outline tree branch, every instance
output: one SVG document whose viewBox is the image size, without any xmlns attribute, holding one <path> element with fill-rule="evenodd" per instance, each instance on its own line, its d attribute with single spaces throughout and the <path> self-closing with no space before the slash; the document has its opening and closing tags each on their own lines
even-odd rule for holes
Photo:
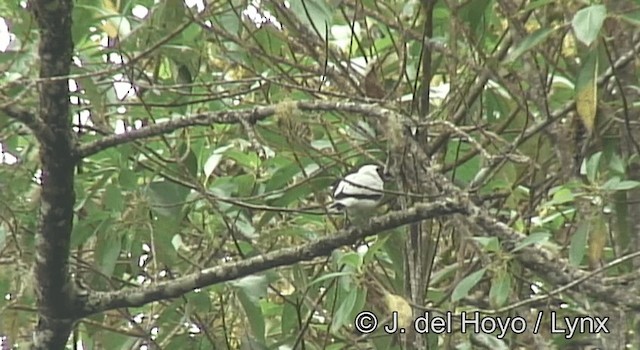
<svg viewBox="0 0 640 350">
<path fill-rule="evenodd" d="M 241 109 L 237 110 L 201 113 L 183 118 L 149 126 L 121 134 L 110 135 L 98 140 L 80 146 L 74 155 L 76 159 L 82 159 L 112 147 L 118 146 L 138 140 L 154 137 L 180 129 L 198 125 L 225 124 L 237 124 L 244 120 L 253 124 L 270 116 L 276 112 L 276 105 L 260 106 L 250 109 Z M 292 108 L 309 111 L 338 111 L 362 114 L 372 117 L 385 117 L 394 116 L 402 120 L 401 115 L 389 109 L 384 108 L 377 104 L 371 104 L 348 102 L 324 101 L 301 101 L 297 102 L 286 102 L 292 104 Z M 575 108 L 575 101 L 569 101 L 563 106 L 554 111 L 549 118 L 529 127 L 522 139 L 526 140 Z M 635 56 L 635 52 L 640 51 L 640 40 L 634 43 L 634 49 L 624 53 L 609 69 L 599 76 L 597 82 L 598 86 L 603 86 L 613 75 L 614 70 L 629 64 Z M 474 85 L 474 90 L 481 91 L 484 87 L 484 83 Z M 454 119 L 458 118 L 466 109 L 461 109 L 455 114 Z M 440 141 L 435 140 L 430 152 L 437 148 Z M 449 133 L 444 133 L 441 138 L 448 137 Z"/>
<path fill-rule="evenodd" d="M 138 140 L 154 137 L 180 129 L 198 125 L 225 124 L 237 124 L 243 120 L 253 123 L 273 115 L 276 111 L 276 105 L 260 106 L 250 109 L 228 110 L 216 112 L 209 112 L 197 114 L 159 124 L 152 125 L 121 134 L 110 135 L 98 140 L 80 146 L 75 154 L 76 159 L 82 159 L 112 147 L 118 146 Z M 349 102 L 323 101 L 301 101 L 299 102 L 287 102 L 292 104 L 292 108 L 309 111 L 339 111 L 362 114 L 373 117 L 398 116 L 396 112 L 382 107 L 377 104 L 369 104 Z M 552 117 L 535 125 L 531 126 L 527 135 L 534 134 L 540 130 L 575 108 L 575 101 L 571 101 L 552 113 Z M 635 55 L 635 50 L 640 50 L 640 41 L 634 44 L 634 49 L 622 55 L 613 65 L 617 69 L 629 63 Z M 613 76 L 613 68 L 610 68 L 598 78 L 598 85 L 601 86 Z M 479 85 L 478 91 L 482 90 L 484 83 Z"/>
<path fill-rule="evenodd" d="M 176 296 L 196 288 L 237 278 L 273 267 L 280 266 L 319 256 L 343 244 L 347 244 L 352 241 L 339 240 L 338 236 L 333 243 L 317 242 L 318 246 L 303 246 L 285 251 L 272 252 L 267 261 L 263 262 L 264 257 L 256 258 L 249 263 L 243 262 L 232 268 L 234 273 L 227 272 L 221 267 L 209 271 L 206 275 L 200 274 L 167 283 L 161 288 L 167 288 L 171 296 Z M 200 114 L 187 118 L 147 127 L 125 134 L 110 136 L 80 148 L 79 156 L 86 156 L 110 147 L 139 139 L 158 135 L 184 127 L 195 125 L 208 125 L 212 123 L 238 123 L 242 120 L 253 122 L 263 119 L 275 113 L 275 106 L 266 106 L 251 109 Z M 446 178 L 430 169 L 431 174 L 447 191 L 455 195 L 455 205 L 465 206 L 466 220 L 478 227 L 482 228 L 480 235 L 498 236 L 502 242 L 512 247 L 526 237 L 495 219 L 485 210 L 473 204 L 466 195 L 450 183 Z M 516 254 L 516 258 L 528 268 L 556 284 L 566 284 L 578 278 L 585 278 L 587 272 L 569 265 L 567 261 L 545 250 L 529 246 L 522 249 Z M 399 117 L 394 111 L 382 108 L 378 105 L 346 102 L 317 101 L 292 102 L 292 108 L 309 111 L 327 110 L 363 114 L 370 117 L 385 118 L 392 116 Z M 576 286 L 575 289 L 616 305 L 625 305 L 632 308 L 640 308 L 640 297 L 634 296 L 612 287 L 607 287 L 600 283 L 593 281 Z M 104 298 L 116 300 L 92 302 L 95 306 L 88 307 L 95 313 L 104 307 L 119 307 L 138 304 L 121 296 L 116 297 L 108 293 Z M 136 302 L 149 299 L 154 300 L 162 299 L 163 294 L 155 288 L 151 291 L 132 294 Z M 419 217 L 414 217 L 411 222 L 420 221 Z M 534 130 L 542 126 L 537 125 L 530 127 Z M 573 106 L 565 106 L 564 110 Z M 240 273 L 239 266 L 244 272 Z"/>
<path fill-rule="evenodd" d="M 214 124 L 238 124 L 245 120 L 251 124 L 264 119 L 276 113 L 276 104 L 267 106 L 260 106 L 249 109 L 230 110 L 201 113 L 162 123 L 147 126 L 129 132 L 107 136 L 96 141 L 80 146 L 75 154 L 76 159 L 82 159 L 109 148 L 139 140 L 154 137 L 188 127 L 200 125 L 206 126 Z M 348 102 L 326 101 L 302 101 L 300 102 L 286 102 L 291 104 L 291 108 L 297 108 L 304 111 L 339 111 L 363 114 L 373 117 L 383 117 L 394 115 L 393 111 L 382 108 L 376 104 L 369 104 Z"/>
<path fill-rule="evenodd" d="M 35 260 L 35 290 L 38 308 L 38 321 L 33 339 L 33 349 L 60 349 L 65 348 L 73 323 L 77 317 L 69 312 L 74 309 L 72 304 L 75 300 L 73 284 L 70 283 L 68 259 L 75 198 L 74 187 L 74 170 L 75 162 L 72 157 L 74 147 L 72 142 L 68 84 L 67 79 L 48 79 L 54 77 L 63 77 L 69 74 L 73 48 L 71 29 L 73 0 L 48 1 L 44 0 L 32 0 L 31 4 L 39 30 L 40 37 L 39 52 L 40 61 L 39 102 L 39 117 L 43 125 L 48 131 L 50 138 L 40 139 L 40 160 L 42 169 L 40 214 L 39 225 L 35 240 L 36 249 Z M 36 118 L 23 116 L 23 120 L 33 124 Z"/>
<path fill-rule="evenodd" d="M 258 273 L 272 268 L 289 265 L 326 255 L 336 248 L 353 243 L 363 238 L 410 223 L 453 214 L 463 214 L 465 219 L 484 229 L 478 235 L 499 237 L 506 250 L 510 250 L 526 236 L 495 220 L 482 209 L 473 204 L 467 196 L 458 191 L 458 195 L 432 203 L 419 203 L 405 211 L 394 211 L 373 219 L 366 225 L 343 230 L 337 235 L 325 238 L 296 247 L 280 249 L 269 253 L 236 262 L 210 268 L 166 282 L 143 288 L 138 287 L 109 292 L 90 292 L 85 300 L 77 304 L 81 308 L 73 313 L 84 316 L 121 307 L 137 307 L 151 302 L 178 297 L 197 288 L 201 288 Z M 640 310 L 640 296 L 626 292 L 615 285 L 607 286 L 597 281 L 586 281 L 595 275 L 571 266 L 566 260 L 557 257 L 551 252 L 532 246 L 528 246 L 514 253 L 514 257 L 526 267 L 556 285 L 570 284 L 572 289 L 611 304 Z M 570 283 L 578 279 L 584 282 L 580 284 Z"/>
<path fill-rule="evenodd" d="M 127 288 L 113 292 L 95 292 L 90 294 L 82 311 L 85 316 L 90 314 L 122 307 L 137 307 L 155 301 L 178 297 L 197 288 L 201 288 L 247 276 L 276 267 L 293 264 L 329 254 L 335 249 L 345 245 L 352 244 L 365 237 L 372 236 L 384 231 L 416 221 L 429 219 L 461 212 L 461 207 L 446 199 L 438 202 L 418 205 L 404 212 L 395 211 L 373 219 L 365 227 L 353 227 L 341 230 L 338 234 L 292 248 L 285 248 L 237 262 L 209 268 L 166 282 L 162 282 L 147 288 Z"/>
<path fill-rule="evenodd" d="M 341 230 L 339 234 L 321 239 L 296 247 L 280 249 L 269 253 L 236 262 L 205 269 L 198 272 L 144 288 L 125 288 L 121 290 L 112 292 L 96 292 L 90 293 L 81 313 L 87 315 L 116 308 L 140 306 L 155 301 L 178 297 L 197 288 L 201 288 L 247 276 L 280 266 L 289 265 L 327 255 L 336 248 L 357 242 L 361 238 L 375 235 L 383 231 L 414 222 L 462 212 L 462 207 L 447 199 L 432 203 L 421 203 L 406 211 L 394 211 L 371 220 L 368 225 Z"/>
<path fill-rule="evenodd" d="M 567 260 L 560 257 L 550 251 L 532 246 L 528 246 L 516 251 L 515 258 L 523 265 L 554 285 L 565 285 L 579 279 L 584 280 L 582 284 L 572 285 L 572 289 L 578 292 L 584 293 L 593 298 L 613 305 L 622 306 L 635 310 L 640 310 L 640 296 L 618 286 L 609 286 L 597 281 L 585 281 L 593 276 L 590 272 L 579 269 L 570 265 Z M 474 234 L 490 237 L 498 237 L 507 251 L 512 249 L 527 236 L 515 230 L 494 218 L 488 211 L 476 205 L 469 199 L 468 194 L 461 191 L 450 182 L 447 178 L 429 168 L 429 173 L 445 192 L 452 194 L 454 205 L 460 205 L 465 206 L 465 213 L 464 220 L 482 229 Z"/>
<path fill-rule="evenodd" d="M 14 106 L 12 105 L 16 102 L 11 101 L 0 106 L 0 110 L 4 113 L 9 117 L 20 122 L 29 128 L 39 140 L 46 139 L 48 138 L 48 130 L 43 122 L 39 120 L 37 116 L 30 112 Z"/>
</svg>

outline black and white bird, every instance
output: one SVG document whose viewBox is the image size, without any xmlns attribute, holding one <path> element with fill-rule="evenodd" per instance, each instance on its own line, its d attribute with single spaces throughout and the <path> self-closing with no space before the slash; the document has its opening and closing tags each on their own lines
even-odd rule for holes
<svg viewBox="0 0 640 350">
<path fill-rule="evenodd" d="M 385 171 L 384 167 L 372 164 L 368 164 L 360 167 L 356 172 L 348 174 L 336 184 L 333 190 L 333 203 L 329 205 L 328 209 L 333 211 L 362 212 L 375 208 L 379 203 L 383 196 L 384 182 L 390 178 L 390 174 Z"/>
</svg>

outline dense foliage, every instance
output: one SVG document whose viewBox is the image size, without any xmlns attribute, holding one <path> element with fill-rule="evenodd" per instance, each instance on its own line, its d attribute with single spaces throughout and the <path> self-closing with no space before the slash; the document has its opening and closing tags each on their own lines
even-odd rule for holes
<svg viewBox="0 0 640 350">
<path fill-rule="evenodd" d="M 31 1 L 0 3 L 6 30 L 0 29 L 0 72 L 0 296 L 0 343 L 5 347 L 63 348 L 81 345 L 83 349 L 392 349 L 399 348 L 458 349 L 637 348 L 640 247 L 640 135 L 638 65 L 640 5 L 639 1 L 455 0 L 317 0 L 261 1 L 215 0 L 200 2 L 133 0 Z M 376 213 L 355 225 L 325 211 L 334 180 L 365 163 L 385 164 L 394 176 Z M 427 311 L 431 319 L 443 316 L 450 330 L 418 335 L 409 324 Z M 364 310 L 379 315 L 380 329 L 366 335 L 355 329 L 354 318 Z M 461 313 L 485 318 L 488 333 L 469 332 Z M 405 334 L 386 335 L 382 329 L 394 310 Z M 568 336 L 573 319 L 592 327 Z M 491 329 L 490 318 L 511 324 L 509 330 Z"/>
</svg>

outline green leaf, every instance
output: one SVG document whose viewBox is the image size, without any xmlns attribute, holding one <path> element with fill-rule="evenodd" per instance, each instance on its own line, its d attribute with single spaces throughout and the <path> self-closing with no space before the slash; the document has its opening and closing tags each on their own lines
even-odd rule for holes
<svg viewBox="0 0 640 350">
<path fill-rule="evenodd" d="M 397 287 L 401 286 L 403 282 L 404 272 L 404 263 L 406 255 L 404 250 L 406 235 L 398 234 L 390 235 L 387 241 L 385 242 L 384 249 L 391 261 L 391 265 L 394 271 L 395 277 L 396 275 L 395 282 Z"/>
<path fill-rule="evenodd" d="M 367 299 L 367 294 L 368 292 L 366 288 L 356 288 L 357 292 L 357 296 L 353 309 L 352 307 L 352 312 L 349 318 L 349 320 L 353 320 L 356 318 L 357 314 L 364 310 L 367 302 L 366 297 Z"/>
<path fill-rule="evenodd" d="M 160 215 L 176 218 L 180 216 L 186 198 L 190 191 L 190 189 L 176 183 L 165 181 L 158 181 L 148 184 L 147 193 L 153 210 Z"/>
<path fill-rule="evenodd" d="M 331 333 L 336 333 L 340 328 L 346 324 L 351 322 L 350 318 L 358 297 L 358 288 L 351 288 L 345 298 L 341 302 L 336 312 L 333 316 L 331 327 Z"/>
<path fill-rule="evenodd" d="M 233 145 L 226 145 L 228 146 L 223 146 L 216 149 L 214 151 L 209 157 L 205 163 L 203 167 L 204 174 L 206 179 L 208 179 L 219 164 L 223 157 L 225 152 L 233 147 Z"/>
<path fill-rule="evenodd" d="M 550 238 L 551 234 L 547 232 L 537 232 L 531 234 L 522 240 L 516 245 L 512 251 L 512 253 L 514 253 L 530 245 L 545 242 Z"/>
<path fill-rule="evenodd" d="M 609 169 L 613 171 L 616 174 L 621 176 L 625 174 L 626 165 L 625 165 L 623 160 L 618 153 L 613 153 L 611 156 L 609 163 Z"/>
<path fill-rule="evenodd" d="M 458 270 L 460 265 L 457 263 L 453 263 L 439 270 L 434 272 L 431 278 L 430 283 L 435 284 L 449 277 L 453 274 Z"/>
<path fill-rule="evenodd" d="M 334 272 L 325 274 L 320 276 L 312 281 L 309 285 L 310 286 L 321 282 L 330 279 L 332 279 L 345 276 L 349 276 L 353 275 L 353 271 L 342 271 L 338 272 Z"/>
<path fill-rule="evenodd" d="M 472 1 L 465 2 L 460 11 L 459 10 L 459 15 L 461 19 L 469 23 L 470 28 L 474 31 L 476 31 L 485 18 L 487 8 L 491 2 L 490 0 L 470 0 Z"/>
<path fill-rule="evenodd" d="M 577 39 L 586 45 L 589 45 L 596 40 L 607 14 L 606 6 L 602 5 L 592 5 L 578 11 L 572 19 L 572 27 Z"/>
<path fill-rule="evenodd" d="M 638 188 L 636 187 L 640 186 L 640 182 L 631 180 L 624 180 L 619 183 L 617 188 L 615 189 L 618 190 L 628 190 Z"/>
<path fill-rule="evenodd" d="M 237 215 L 235 213 L 231 215 L 236 219 L 234 223 L 235 226 L 242 235 L 250 239 L 254 239 L 258 237 L 255 227 L 245 217 L 243 214 Z"/>
<path fill-rule="evenodd" d="M 118 175 L 118 182 L 123 190 L 132 190 L 138 188 L 138 178 L 132 170 L 127 167 L 120 168 Z"/>
<path fill-rule="evenodd" d="M 613 177 L 608 180 L 602 185 L 602 189 L 605 190 L 611 191 L 615 190 L 615 189 L 621 181 L 621 179 L 620 178 L 616 176 L 617 177 Z"/>
<path fill-rule="evenodd" d="M 486 267 L 481 269 L 470 274 L 460 281 L 452 292 L 451 299 L 452 302 L 456 302 L 467 296 L 469 292 L 482 278 L 486 272 L 487 268 Z"/>
<path fill-rule="evenodd" d="M 177 234 L 173 236 L 171 240 L 171 244 L 174 249 L 174 250 L 179 251 L 181 247 L 182 248 L 186 248 L 186 246 L 183 241 L 181 235 Z"/>
<path fill-rule="evenodd" d="M 484 249 L 490 252 L 496 252 L 500 250 L 500 246 L 499 239 L 496 237 L 473 237 L 473 239 L 482 245 Z"/>
<path fill-rule="evenodd" d="M 79 245 L 83 244 L 91 237 L 101 232 L 106 232 L 106 229 L 112 225 L 113 221 L 111 218 L 107 217 L 101 221 L 95 228 L 94 226 L 96 222 L 94 217 L 92 220 L 76 220 L 72 230 L 71 241 L 71 246 L 76 247 Z"/>
<path fill-rule="evenodd" d="M 588 236 L 590 229 L 590 222 L 584 222 L 580 224 L 571 238 L 569 250 L 569 260 L 570 264 L 575 266 L 579 266 L 584 258 L 587 247 L 587 242 Z"/>
<path fill-rule="evenodd" d="M 608 190 L 617 191 L 621 191 L 628 190 L 636 188 L 640 186 L 640 182 L 631 180 L 627 180 L 621 181 L 619 178 L 615 177 L 613 178 L 612 178 L 603 185 L 603 189 Z"/>
<path fill-rule="evenodd" d="M 553 195 L 552 200 L 548 203 L 551 205 L 557 205 L 566 203 L 571 202 L 575 199 L 575 197 L 571 190 L 568 188 L 563 187 L 556 191 Z"/>
<path fill-rule="evenodd" d="M 285 335 L 295 334 L 299 328 L 298 325 L 301 323 L 298 316 L 298 311 L 296 306 L 292 303 L 284 303 L 282 310 L 281 321 L 281 330 L 284 336 Z"/>
<path fill-rule="evenodd" d="M 169 0 L 160 2 L 157 8 L 152 14 L 155 20 L 163 26 L 167 26 L 168 28 L 172 28 L 176 27 L 181 23 L 184 18 L 185 12 L 185 6 L 183 2 L 179 0 Z"/>
<path fill-rule="evenodd" d="M 253 303 L 258 303 L 260 299 L 266 297 L 267 293 L 267 289 L 268 283 L 266 276 L 262 275 L 250 275 L 235 281 L 231 281 L 229 284 L 233 286 L 242 290 L 250 300 Z"/>
<path fill-rule="evenodd" d="M 104 332 L 98 339 L 100 344 L 106 349 L 129 349 L 135 345 L 138 340 L 133 337 L 123 334 L 112 332 L 108 333 Z"/>
<path fill-rule="evenodd" d="M 337 263 L 339 267 L 340 266 L 345 265 L 350 266 L 356 269 L 360 268 L 362 265 L 363 261 L 362 256 L 355 252 L 350 252 L 343 255 L 339 258 Z"/>
<path fill-rule="evenodd" d="M 513 62 L 520 58 L 523 54 L 530 50 L 540 43 L 544 41 L 549 35 L 555 31 L 555 28 L 551 28 L 545 27 L 546 28 L 541 28 L 529 35 L 517 44 L 513 50 L 510 53 L 506 61 L 507 62 Z"/>
<path fill-rule="evenodd" d="M 213 305 L 210 297 L 208 292 L 204 291 L 197 291 L 186 294 L 187 301 L 191 307 L 198 312 L 203 312 L 207 311 L 211 309 Z"/>
<path fill-rule="evenodd" d="M 509 296 L 511 290 L 511 286 L 512 280 L 511 276 L 506 269 L 500 269 L 494 276 L 492 280 L 489 296 L 492 307 L 499 307 L 505 304 Z"/>
<path fill-rule="evenodd" d="M 287 160 L 288 164 L 283 164 L 276 170 L 268 181 L 266 185 L 265 191 L 271 191 L 284 188 L 286 184 L 293 180 L 294 177 L 298 176 L 301 172 L 300 165 L 296 162 L 291 161 Z M 301 163 L 306 167 L 310 164 L 315 164 L 311 159 L 307 158 L 301 159 Z M 308 175 L 312 172 L 307 172 Z"/>
<path fill-rule="evenodd" d="M 363 264 L 367 264 L 377 258 L 382 260 L 389 261 L 388 257 L 384 256 L 381 250 L 383 250 L 384 246 L 389 238 L 395 232 L 383 232 L 378 235 L 372 245 L 370 245 L 363 257 Z"/>
<path fill-rule="evenodd" d="M 218 177 L 213 181 L 209 184 L 209 190 L 216 195 L 224 197 L 230 197 L 236 192 L 238 188 L 237 184 L 233 181 L 235 177 L 227 176 L 222 177 Z M 231 206 L 230 204 L 221 203 L 220 206 L 222 208 L 227 208 Z"/>
<path fill-rule="evenodd" d="M 239 16 L 232 11 L 228 11 L 230 12 L 223 13 L 212 17 L 213 20 L 218 23 L 219 27 L 223 28 L 230 33 L 237 35 L 239 35 L 239 32 L 242 26 Z"/>
<path fill-rule="evenodd" d="M 160 324 L 167 323 L 176 323 L 180 322 L 183 318 L 182 312 L 180 310 L 184 305 L 184 301 L 182 298 L 171 300 L 162 310 L 157 320 Z"/>
<path fill-rule="evenodd" d="M 308 27 L 312 32 L 318 34 L 324 41 L 327 33 L 332 24 L 332 12 L 327 3 L 323 0 L 291 0 L 290 2 L 291 9 L 293 13 L 298 19 L 302 23 Z"/>
<path fill-rule="evenodd" d="M 256 179 L 254 174 L 242 174 L 244 175 L 234 176 L 234 182 L 238 185 L 237 194 L 239 196 L 249 196 L 255 194 L 254 192 L 256 189 Z"/>
<path fill-rule="evenodd" d="M 149 233 L 154 238 L 152 239 L 155 251 L 158 261 L 159 261 L 170 266 L 175 263 L 178 257 L 176 250 L 173 245 L 173 241 L 176 234 L 179 233 L 180 225 L 180 221 L 176 220 L 175 217 L 163 216 L 159 216 L 154 220 L 152 220 L 152 226 L 153 230 Z"/>
<path fill-rule="evenodd" d="M 121 237 L 112 237 L 117 233 L 112 233 L 110 234 L 103 234 L 96 249 L 96 257 L 99 264 L 99 269 L 102 274 L 106 276 L 111 276 L 113 272 L 122 247 L 122 241 Z"/>
<path fill-rule="evenodd" d="M 79 189 L 79 202 L 75 204 L 75 209 L 78 210 L 82 208 L 89 203 L 92 196 L 95 196 L 99 189 L 105 188 L 107 182 L 111 179 L 111 175 L 110 171 L 106 171 L 108 172 L 101 176 L 91 184 L 89 188 L 86 189 L 86 193 L 83 197 L 82 192 L 82 188 Z M 94 172 L 86 175 L 89 176 L 94 177 L 98 176 L 98 172 Z M 79 176 L 79 180 L 84 180 L 84 173 L 83 176 Z"/>
<path fill-rule="evenodd" d="M 245 312 L 247 318 L 251 327 L 252 334 L 257 342 L 264 344 L 265 342 L 265 320 L 260 307 L 257 300 L 247 294 L 248 290 L 243 288 L 239 290 L 237 294 L 238 298 L 242 305 Z"/>
<path fill-rule="evenodd" d="M 330 179 L 323 177 L 315 177 L 305 181 L 304 185 L 298 186 L 293 186 L 281 195 L 268 201 L 269 204 L 273 206 L 286 207 L 299 202 L 315 192 L 320 191 L 325 191 L 331 181 Z"/>
<path fill-rule="evenodd" d="M 181 143 L 178 149 L 178 154 L 180 155 L 181 159 L 182 166 L 186 168 L 190 175 L 197 176 L 198 172 L 198 162 L 196 154 L 192 151 L 194 150 L 185 144 L 187 143 Z"/>
<path fill-rule="evenodd" d="M 246 153 L 239 150 L 235 148 L 232 148 L 226 151 L 226 155 L 237 162 L 242 166 L 246 168 L 253 169 L 257 168 L 260 161 L 256 153 Z"/>
<path fill-rule="evenodd" d="M 616 18 L 619 18 L 627 22 L 632 25 L 636 26 L 640 26 L 640 20 L 637 15 L 638 14 L 633 15 L 627 14 L 618 14 L 617 13 Z"/>
<path fill-rule="evenodd" d="M 455 171 L 456 179 L 464 183 L 469 183 L 478 177 L 478 174 L 481 170 L 481 164 L 480 157 L 474 157 L 458 166 Z M 456 162 L 461 154 L 472 151 L 472 147 L 466 142 L 461 141 L 460 139 L 456 138 L 448 142 L 446 149 L 445 162 L 448 164 Z M 447 173 L 450 177 L 451 172 Z"/>
<path fill-rule="evenodd" d="M 110 16 L 106 18 L 106 23 L 102 26 L 106 33 L 111 37 L 118 37 L 123 39 L 127 37 L 131 32 L 131 25 L 127 18 L 123 16 Z"/>
<path fill-rule="evenodd" d="M 598 169 L 602 152 L 597 152 L 591 156 L 583 163 L 583 167 L 581 167 L 581 174 L 585 175 L 586 173 L 587 178 L 591 184 L 595 183 L 596 178 L 598 173 Z"/>
<path fill-rule="evenodd" d="M 106 208 L 110 210 L 118 212 L 122 212 L 124 208 L 124 198 L 120 189 L 116 186 L 112 184 L 108 184 L 105 189 L 104 199 Z"/>
</svg>

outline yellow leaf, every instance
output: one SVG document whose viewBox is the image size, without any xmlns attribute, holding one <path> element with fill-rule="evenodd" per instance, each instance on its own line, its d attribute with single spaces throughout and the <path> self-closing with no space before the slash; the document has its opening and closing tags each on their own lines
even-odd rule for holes
<svg viewBox="0 0 640 350">
<path fill-rule="evenodd" d="M 122 39 L 131 33 L 131 26 L 128 20 L 123 16 L 119 13 L 117 4 L 110 0 L 102 0 L 102 14 L 106 19 L 101 26 L 103 30 L 109 37 L 114 38 L 118 37 Z"/>
<path fill-rule="evenodd" d="M 116 38 L 118 35 L 118 31 L 116 27 L 109 21 L 106 21 L 102 26 L 103 31 L 111 38 Z"/>
<path fill-rule="evenodd" d="M 389 293 L 385 291 L 384 299 L 386 306 L 387 312 L 389 313 L 397 311 L 398 315 L 398 326 L 405 329 L 409 329 L 412 324 L 413 320 L 412 309 L 410 305 L 404 298 L 400 296 L 395 294 Z"/>
<path fill-rule="evenodd" d="M 112 14 L 117 14 L 118 12 L 116 5 L 113 1 L 109 0 L 102 0 L 102 7 L 105 12 Z"/>
<path fill-rule="evenodd" d="M 593 131 L 595 124 L 597 101 L 597 85 L 598 59 L 597 50 L 593 49 L 588 55 L 578 76 L 576 84 L 576 103 L 577 111 L 584 125 L 590 133 Z"/>
<path fill-rule="evenodd" d="M 606 226 L 602 218 L 598 216 L 592 220 L 592 228 L 589 233 L 588 246 L 588 254 L 589 266 L 592 268 L 596 268 L 600 266 L 603 253 L 607 240 L 607 231 Z"/>
</svg>

